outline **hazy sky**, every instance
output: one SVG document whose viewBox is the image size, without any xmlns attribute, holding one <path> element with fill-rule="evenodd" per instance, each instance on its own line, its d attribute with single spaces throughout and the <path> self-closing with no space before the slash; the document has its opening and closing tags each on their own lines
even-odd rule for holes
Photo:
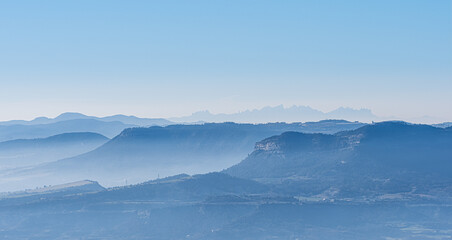
<svg viewBox="0 0 452 240">
<path fill-rule="evenodd" d="M 38 116 L 55 116 L 62 112 L 74 111 L 101 116 L 119 113 L 150 117 L 179 116 L 206 109 L 216 113 L 223 112 L 227 113 L 273 105 L 307 105 L 325 111 L 341 106 L 372 109 L 376 115 L 409 118 L 428 115 L 452 121 L 452 0 L 446 0 L 384 0 L 328 1 L 324 0 L 270 1 L 218 1 L 214 0 L 198 1 L 114 1 L 110 0 L 38 1 L 0 1 L 0 120 L 17 119 L 28 119 Z"/>
</svg>

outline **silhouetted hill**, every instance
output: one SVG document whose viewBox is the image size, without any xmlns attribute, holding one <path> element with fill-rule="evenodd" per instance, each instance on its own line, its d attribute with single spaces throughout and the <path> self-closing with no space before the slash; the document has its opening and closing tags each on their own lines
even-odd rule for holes
<svg viewBox="0 0 452 240">
<path fill-rule="evenodd" d="M 130 125 L 119 122 L 108 122 L 91 119 L 77 119 L 75 120 L 66 120 L 47 124 L 25 125 L 0 125 L 0 141 L 5 141 L 17 139 L 24 139 L 43 138 L 59 134 L 73 132 L 92 132 L 101 134 L 110 138 L 114 137 L 126 128 L 132 127 L 135 125 Z"/>
<path fill-rule="evenodd" d="M 30 125 L 47 124 L 71 120 L 92 119 L 107 122 L 113 122 L 117 121 L 127 125 L 140 126 L 150 126 L 157 125 L 162 126 L 171 124 L 171 122 L 165 119 L 159 118 L 139 118 L 134 116 L 118 115 L 103 117 L 88 116 L 80 113 L 70 112 L 65 112 L 54 118 L 40 117 L 34 119 L 30 121 L 22 120 L 15 120 L 0 122 L 0 126 L 3 125 Z"/>
<path fill-rule="evenodd" d="M 128 124 L 145 127 L 146 126 L 164 126 L 172 124 L 172 122 L 168 120 L 161 118 L 139 118 L 134 116 L 118 115 L 113 115 L 115 116 L 110 116 L 99 118 L 100 120 L 107 121 L 119 121 L 123 123 Z"/>
<path fill-rule="evenodd" d="M 47 138 L 29 139 L 20 139 L 0 142 L 0 170 L 7 168 L 20 167 L 55 161 L 60 159 L 78 155 L 92 150 L 107 142 L 109 139 L 102 135 L 96 133 L 84 132 L 78 133 L 66 133 L 53 136 Z"/>
<path fill-rule="evenodd" d="M 51 146 L 57 144 L 64 144 L 68 142 L 80 142 L 81 146 L 87 142 L 94 141 L 106 141 L 110 139 L 102 135 L 97 133 L 87 132 L 74 132 L 72 133 L 65 133 L 52 136 L 46 138 L 26 139 L 19 139 L 1 142 L 0 143 L 0 150 L 12 149 L 17 148 L 25 148 L 34 147 L 38 148 Z"/>
<path fill-rule="evenodd" d="M 280 183 L 284 182 L 292 187 L 297 185 L 299 190 L 305 192 L 331 194 L 361 194 L 405 192 L 428 194 L 435 194 L 436 188 L 449 189 L 452 182 L 452 132 L 447 130 L 426 125 L 415 125 L 402 122 L 385 122 L 365 126 L 355 130 L 342 132 L 332 135 L 295 133 L 291 132 L 269 138 L 257 143 L 254 152 L 242 162 L 224 171 L 234 176 L 255 179 L 266 182 Z"/>
<path fill-rule="evenodd" d="M 209 122 L 222 122 L 229 121 L 243 123 L 255 123 L 278 122 L 294 122 L 319 121 L 325 119 L 343 119 L 351 121 L 371 122 L 379 119 L 368 109 L 354 109 L 341 107 L 329 112 L 323 112 L 312 108 L 308 106 L 294 106 L 286 108 L 282 105 L 272 107 L 268 106 L 260 109 L 248 110 L 236 113 L 228 114 L 213 114 L 208 111 L 204 111 L 196 112 L 189 116 L 169 119 L 176 122 L 196 122 L 200 121 Z"/>
</svg>

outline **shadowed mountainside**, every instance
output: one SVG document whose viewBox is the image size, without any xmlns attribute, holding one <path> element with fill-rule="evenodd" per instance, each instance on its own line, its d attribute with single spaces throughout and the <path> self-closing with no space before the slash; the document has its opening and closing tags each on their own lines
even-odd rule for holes
<svg viewBox="0 0 452 240">
<path fill-rule="evenodd" d="M 224 171 L 234 176 L 258 180 L 262 182 L 284 183 L 291 191 L 295 190 L 303 192 L 347 195 L 402 192 L 417 194 L 431 194 L 435 195 L 435 191 L 444 192 L 451 187 L 452 179 L 452 133 L 447 129 L 436 128 L 428 125 L 415 125 L 402 122 L 384 122 L 362 127 L 356 130 L 340 132 L 334 135 L 288 132 L 278 136 L 271 137 L 257 143 L 255 147 L 255 151 L 242 162 Z"/>
<path fill-rule="evenodd" d="M 100 146 L 109 140 L 109 139 L 102 135 L 96 133 L 86 132 L 77 132 L 73 133 L 65 133 L 45 138 L 29 139 L 20 139 L 0 142 L 0 169 L 19 167 L 34 165 L 46 162 L 50 162 L 88 152 Z"/>
</svg>

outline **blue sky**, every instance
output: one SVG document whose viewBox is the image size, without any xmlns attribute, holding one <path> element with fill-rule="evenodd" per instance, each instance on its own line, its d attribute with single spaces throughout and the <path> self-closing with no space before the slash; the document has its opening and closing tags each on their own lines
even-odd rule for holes
<svg viewBox="0 0 452 240">
<path fill-rule="evenodd" d="M 101 116 L 119 113 L 150 117 L 165 117 L 186 115 L 199 110 L 228 113 L 271 105 L 307 105 L 325 111 L 342 106 L 357 108 L 370 108 L 378 116 L 395 116 L 406 119 L 428 115 L 452 122 L 452 0 L 420 1 L 413 0 L 345 1 L 263 1 L 171 1 L 90 1 L 0 1 L 0 120 L 17 119 L 28 119 L 38 116 L 55 116 L 62 112 L 74 111 Z"/>
</svg>

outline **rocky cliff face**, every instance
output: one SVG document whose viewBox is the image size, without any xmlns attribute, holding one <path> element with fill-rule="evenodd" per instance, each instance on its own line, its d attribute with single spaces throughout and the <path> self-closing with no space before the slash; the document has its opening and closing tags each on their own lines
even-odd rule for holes
<svg viewBox="0 0 452 240">
<path fill-rule="evenodd" d="M 434 184 L 438 187 L 443 188 L 452 184 L 452 134 L 449 130 L 423 125 L 414 125 L 401 122 L 385 122 L 363 127 L 352 131 L 342 132 L 332 135 L 289 132 L 263 140 L 256 144 L 255 151 L 240 163 L 224 171 L 234 176 L 272 182 L 284 182 L 298 185 L 304 191 L 315 188 L 319 191 L 325 191 L 332 188 L 342 191 L 356 194 L 369 193 L 375 191 L 389 192 L 410 191 L 415 187 L 418 192 L 430 192 L 429 184 Z"/>
</svg>

